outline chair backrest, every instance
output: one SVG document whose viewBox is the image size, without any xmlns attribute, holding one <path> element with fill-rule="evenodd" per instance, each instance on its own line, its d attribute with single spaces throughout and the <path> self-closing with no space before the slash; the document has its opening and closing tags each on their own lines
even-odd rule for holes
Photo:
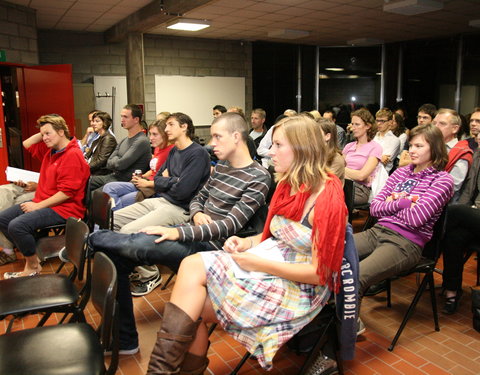
<svg viewBox="0 0 480 375">
<path fill-rule="evenodd" d="M 345 198 L 345 202 L 348 212 L 348 219 L 349 223 L 352 223 L 352 215 L 354 207 L 355 188 L 354 181 L 350 179 L 345 179 L 343 189 Z"/>
<path fill-rule="evenodd" d="M 112 358 L 110 363 L 109 374 L 114 366 L 113 373 L 115 372 L 118 361 L 118 307 L 116 302 L 117 286 L 117 274 L 115 266 L 111 260 L 102 252 L 96 252 L 94 256 L 91 285 L 91 301 L 95 309 L 99 314 L 101 318 L 97 331 L 103 350 L 112 350 Z"/>
<path fill-rule="evenodd" d="M 94 225 L 96 224 L 102 229 L 113 229 L 112 201 L 110 196 L 106 193 L 98 189 L 93 191 L 91 203 L 90 215 L 89 220 L 91 230 L 93 230 Z"/>
<path fill-rule="evenodd" d="M 435 224 L 433 230 L 432 238 L 426 244 L 422 252 L 422 256 L 436 261 L 439 257 L 441 252 L 441 245 L 444 238 L 446 232 L 447 222 L 447 216 L 448 206 L 445 206 L 442 211 L 441 215 Z"/>
<path fill-rule="evenodd" d="M 73 280 L 77 275 L 81 281 L 83 275 L 86 256 L 86 241 L 89 234 L 89 229 L 86 223 L 79 219 L 71 217 L 66 221 L 65 238 L 65 248 L 69 261 L 74 265 L 74 270 L 71 276 Z"/>
</svg>

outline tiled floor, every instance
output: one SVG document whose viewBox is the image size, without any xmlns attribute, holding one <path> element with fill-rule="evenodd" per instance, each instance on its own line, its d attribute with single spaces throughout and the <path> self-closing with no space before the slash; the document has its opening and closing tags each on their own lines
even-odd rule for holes
<svg viewBox="0 0 480 375">
<path fill-rule="evenodd" d="M 383 293 L 373 297 L 364 298 L 362 309 L 362 318 L 367 328 L 367 332 L 358 339 L 355 360 L 344 362 L 345 374 L 354 375 L 381 374 L 379 375 L 396 374 L 473 375 L 480 374 L 480 334 L 472 329 L 471 298 L 470 286 L 475 285 L 476 260 L 472 259 L 467 263 L 464 275 L 464 294 L 459 312 L 451 317 L 440 313 L 440 332 L 434 331 L 429 298 L 428 293 L 424 295 L 393 352 L 389 352 L 387 348 L 397 329 L 400 321 L 413 296 L 416 285 L 415 276 L 395 281 L 392 287 L 392 308 L 387 308 Z M 160 316 L 164 303 L 168 301 L 171 290 L 171 285 L 164 292 L 158 288 L 146 297 L 134 298 L 135 310 L 140 338 L 140 353 L 133 356 L 125 356 L 121 358 L 118 374 L 130 375 L 145 374 L 149 358 L 160 322 Z M 229 374 L 246 351 L 235 341 L 218 327 L 211 336 L 211 345 L 209 353 L 210 364 L 206 374 L 223 375 Z M 238 374 L 297 374 L 304 358 L 283 348 L 277 355 L 274 361 L 275 368 L 270 372 L 262 371 L 257 362 L 249 359 Z M 36 324 L 38 316 L 30 316 L 16 323 L 14 329 L 28 328 Z M 21 262 L 0 267 L 0 273 L 21 269 Z M 45 267 L 45 272 L 52 272 L 58 262 L 52 262 Z M 0 324 L 0 332 L 4 332 L 7 323 L 3 320 Z M 87 320 L 91 321 L 95 319 L 88 308 Z M 56 317 L 52 317 L 49 323 L 56 324 Z M 354 225 L 359 228 L 361 216 Z M 440 283 L 441 279 L 437 274 L 435 282 Z M 444 303 L 439 298 L 439 307 Z"/>
</svg>

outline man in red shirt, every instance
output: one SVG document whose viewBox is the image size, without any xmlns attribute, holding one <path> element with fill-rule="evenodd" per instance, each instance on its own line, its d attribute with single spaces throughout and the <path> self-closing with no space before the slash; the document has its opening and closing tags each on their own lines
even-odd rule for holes
<svg viewBox="0 0 480 375">
<path fill-rule="evenodd" d="M 34 234 L 37 229 L 52 225 L 63 224 L 70 217 L 83 218 L 85 211 L 83 200 L 85 192 L 85 186 L 90 175 L 89 167 L 86 162 L 75 138 L 71 140 L 69 130 L 64 119 L 60 115 L 52 114 L 40 117 L 37 121 L 40 132 L 32 136 L 23 142 L 24 147 L 35 157 L 42 161 L 38 186 L 33 200 L 18 204 L 0 212 L 0 231 L 22 252 L 26 260 L 25 269 L 21 272 L 8 272 L 4 274 L 5 278 L 37 275 L 42 270 L 35 252 L 35 241 Z"/>
</svg>

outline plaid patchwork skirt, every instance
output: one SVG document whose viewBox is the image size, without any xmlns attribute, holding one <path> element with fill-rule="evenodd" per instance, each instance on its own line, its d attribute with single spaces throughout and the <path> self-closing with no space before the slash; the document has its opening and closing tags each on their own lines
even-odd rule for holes
<svg viewBox="0 0 480 375">
<path fill-rule="evenodd" d="M 243 345 L 250 353 L 256 357 L 262 367 L 267 370 L 272 369 L 272 360 L 279 348 L 314 318 L 328 301 L 330 293 L 327 287 L 300 283 L 276 277 L 260 279 L 237 279 L 232 269 L 233 259 L 223 251 L 201 252 L 207 274 L 207 290 L 221 327 Z M 271 230 L 286 262 L 295 263 L 311 263 L 311 229 L 303 224 L 286 219 L 280 216 L 275 216 L 272 221 Z"/>
</svg>

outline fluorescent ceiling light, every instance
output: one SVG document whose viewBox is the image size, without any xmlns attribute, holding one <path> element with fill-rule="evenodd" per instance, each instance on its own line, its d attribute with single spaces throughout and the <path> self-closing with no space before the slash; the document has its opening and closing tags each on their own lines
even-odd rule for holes
<svg viewBox="0 0 480 375">
<path fill-rule="evenodd" d="M 323 74 L 319 74 L 319 79 L 327 79 L 330 77 L 327 75 Z"/>
<path fill-rule="evenodd" d="M 200 20 L 183 18 L 179 18 L 167 24 L 167 28 L 176 30 L 193 31 L 198 31 L 206 28 L 210 26 L 209 22 L 205 20 Z"/>
<path fill-rule="evenodd" d="M 284 29 L 279 29 L 277 30 L 269 31 L 268 34 L 269 37 L 285 39 L 296 39 L 306 37 L 310 35 L 310 32 L 302 30 Z"/>
<path fill-rule="evenodd" d="M 347 41 L 347 44 L 353 46 L 370 46 L 382 44 L 384 43 L 384 41 L 380 39 L 372 38 L 360 38 L 356 39 Z"/>
<path fill-rule="evenodd" d="M 351 79 L 355 79 L 359 78 L 359 75 L 348 75 L 347 78 Z"/>
<path fill-rule="evenodd" d="M 344 68 L 341 68 L 331 67 L 329 68 L 325 68 L 325 70 L 332 71 L 344 71 Z"/>
<path fill-rule="evenodd" d="M 444 6 L 443 2 L 436 0 L 401 0 L 394 2 L 386 2 L 383 7 L 383 11 L 408 16 L 421 14 L 435 11 L 442 10 Z"/>
<path fill-rule="evenodd" d="M 469 22 L 469 26 L 473 27 L 480 28 L 480 19 L 476 19 L 474 20 L 470 20 Z"/>
</svg>

